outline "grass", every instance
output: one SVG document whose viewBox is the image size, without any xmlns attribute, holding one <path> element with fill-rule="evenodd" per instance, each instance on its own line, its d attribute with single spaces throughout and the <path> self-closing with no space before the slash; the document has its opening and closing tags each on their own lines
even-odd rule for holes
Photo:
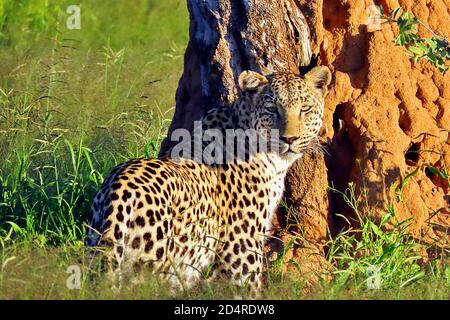
<svg viewBox="0 0 450 320">
<path fill-rule="evenodd" d="M 69 30 L 65 27 L 66 9 L 71 1 L 21 0 L 0 0 L 0 299 L 102 299 L 229 298 L 235 295 L 235 289 L 223 283 L 209 284 L 186 293 L 171 296 L 164 284 L 148 273 L 144 283 L 118 292 L 112 289 L 110 281 L 98 270 L 98 265 L 89 263 L 83 241 L 86 220 L 93 196 L 110 168 L 126 159 L 144 156 L 155 157 L 172 115 L 174 95 L 183 65 L 183 55 L 188 35 L 188 16 L 184 1 L 170 0 L 103 1 L 97 0 L 79 1 L 81 9 L 81 30 Z M 269 271 L 269 287 L 262 297 L 276 299 L 367 299 L 371 298 L 414 299 L 448 299 L 450 295 L 450 273 L 448 257 L 444 254 L 429 262 L 423 262 L 419 253 L 428 248 L 409 238 L 405 230 L 409 222 L 397 223 L 392 207 L 379 224 L 365 218 L 352 188 L 341 194 L 355 211 L 360 230 L 347 230 L 328 242 L 327 268 L 318 273 L 312 287 L 293 261 L 289 267 L 293 272 L 285 271 L 282 259 L 278 259 Z M 82 276 L 79 289 L 69 290 L 66 283 L 71 275 L 67 270 L 72 266 L 79 266 Z"/>
<path fill-rule="evenodd" d="M 428 263 L 422 263 L 419 253 L 423 246 L 411 240 L 405 230 L 405 223 L 397 223 L 390 211 L 379 225 L 360 216 L 361 230 L 350 230 L 329 241 L 328 267 L 316 274 L 317 280 L 312 285 L 306 281 L 307 276 L 302 276 L 297 272 L 287 272 L 280 265 L 274 264 L 268 274 L 268 289 L 261 294 L 263 299 L 436 299 L 450 299 L 450 268 L 447 257 L 443 256 Z M 62 246 L 50 246 L 35 242 L 4 239 L 0 253 L 0 299 L 185 299 L 229 299 L 239 295 L 247 298 L 245 291 L 241 291 L 225 283 L 208 283 L 184 293 L 171 294 L 168 285 L 159 280 L 148 271 L 143 271 L 144 281 L 139 284 L 128 286 L 119 291 L 112 288 L 110 279 L 100 271 L 100 264 L 91 262 L 86 249 L 81 246 L 68 245 Z M 69 289 L 67 283 L 71 281 L 70 269 L 75 267 L 80 269 L 80 287 Z M 381 232 L 381 228 L 388 223 L 396 224 L 391 230 Z M 297 265 L 292 261 L 292 265 L 294 270 Z"/>
<path fill-rule="evenodd" d="M 176 87 L 182 68 L 182 57 L 187 40 L 188 20 L 185 4 L 181 1 L 81 1 L 81 30 L 70 30 L 65 27 L 66 9 L 71 3 L 67 1 L 1 1 L 0 12 L 0 158 L 0 236 L 10 235 L 51 245 L 71 243 L 80 245 L 92 196 L 111 167 L 127 159 L 144 156 L 155 156 L 171 117 Z"/>
<path fill-rule="evenodd" d="M 331 188 L 333 192 L 338 192 L 349 206 L 354 210 L 359 228 L 342 232 L 330 241 L 328 252 L 329 263 L 333 266 L 333 278 L 334 288 L 339 292 L 344 291 L 349 287 L 356 291 L 369 288 L 378 289 L 402 296 L 405 292 L 416 298 L 446 299 L 450 298 L 450 262 L 447 249 L 443 248 L 438 254 L 438 258 L 428 262 L 423 253 L 433 246 L 421 244 L 410 236 L 408 229 L 411 220 L 397 221 L 393 204 L 388 206 L 388 211 L 378 223 L 369 218 L 371 209 L 364 202 L 367 197 L 363 194 L 357 197 L 354 185 L 350 184 L 349 188 L 344 193 Z M 421 293 L 425 291 L 425 295 L 414 294 L 409 287 L 413 287 Z M 434 284 L 436 291 L 429 290 Z M 444 286 L 439 289 L 440 284 Z"/>
</svg>

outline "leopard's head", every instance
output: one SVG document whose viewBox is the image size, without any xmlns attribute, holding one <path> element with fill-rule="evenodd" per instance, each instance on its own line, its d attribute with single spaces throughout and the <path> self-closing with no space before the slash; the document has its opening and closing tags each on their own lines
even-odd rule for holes
<svg viewBox="0 0 450 320">
<path fill-rule="evenodd" d="M 244 94 L 244 99 L 250 111 L 250 128 L 264 132 L 276 132 L 276 141 L 280 155 L 284 158 L 293 160 L 297 158 L 316 141 L 322 124 L 325 98 L 328 86 L 331 81 L 331 72 L 327 67 L 321 66 L 313 69 L 303 76 L 287 73 L 276 73 L 265 76 L 252 71 L 243 71 L 239 77 L 239 85 Z"/>
</svg>

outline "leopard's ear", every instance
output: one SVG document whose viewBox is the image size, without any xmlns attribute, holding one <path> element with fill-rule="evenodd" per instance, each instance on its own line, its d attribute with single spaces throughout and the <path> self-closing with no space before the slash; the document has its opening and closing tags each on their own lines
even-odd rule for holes
<svg viewBox="0 0 450 320">
<path fill-rule="evenodd" d="M 331 82 L 332 77 L 331 72 L 328 67 L 324 66 L 319 66 L 314 68 L 309 72 L 305 75 L 305 80 L 309 83 L 315 88 L 317 89 L 324 95 L 326 94 L 328 87 L 328 86 Z"/>
<path fill-rule="evenodd" d="M 252 71 L 244 71 L 239 75 L 238 82 L 240 88 L 243 92 L 250 91 L 254 91 L 258 89 L 260 87 L 268 83 L 268 81 L 266 77 L 256 72 Z"/>
</svg>

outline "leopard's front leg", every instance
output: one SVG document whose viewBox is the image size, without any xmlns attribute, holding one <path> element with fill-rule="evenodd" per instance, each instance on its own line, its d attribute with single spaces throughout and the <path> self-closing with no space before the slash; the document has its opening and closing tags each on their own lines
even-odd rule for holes
<svg viewBox="0 0 450 320">
<path fill-rule="evenodd" d="M 260 296 L 262 292 L 264 280 L 263 270 L 264 264 L 264 258 L 263 243 L 254 238 L 241 239 L 227 240 L 217 257 L 215 270 L 210 280 L 221 279 L 225 279 L 242 288 L 248 291 L 251 298 L 256 298 Z"/>
</svg>

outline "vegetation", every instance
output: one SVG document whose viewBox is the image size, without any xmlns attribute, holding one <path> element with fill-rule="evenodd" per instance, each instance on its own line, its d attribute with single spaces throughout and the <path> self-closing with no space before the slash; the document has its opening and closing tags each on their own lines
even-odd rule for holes
<svg viewBox="0 0 450 320">
<path fill-rule="evenodd" d="M 67 30 L 65 22 L 69 15 L 66 11 L 71 1 L 19 0 L 0 0 L 0 299 L 22 298 L 49 299 L 107 299 L 114 298 L 151 299 L 172 297 L 164 284 L 148 274 L 144 283 L 118 292 L 99 269 L 99 263 L 91 261 L 83 245 L 86 220 L 93 195 L 110 169 L 126 159 L 143 156 L 154 157 L 170 121 L 174 95 L 182 67 L 182 57 L 187 42 L 188 18 L 184 0 L 80 1 L 81 15 L 81 29 Z M 396 222 L 392 208 L 381 222 L 376 223 L 366 218 L 363 200 L 356 197 L 352 186 L 342 195 L 358 216 L 358 229 L 348 230 L 329 242 L 328 268 L 316 275 L 313 286 L 296 272 L 287 272 L 280 257 L 271 268 L 266 298 L 318 298 L 322 299 L 345 298 L 413 298 L 448 299 L 450 291 L 450 270 L 445 255 L 429 263 L 422 261 L 418 252 L 427 248 L 411 240 L 405 231 L 408 222 Z M 234 296 L 234 288 L 228 288 L 226 284 L 211 284 L 182 295 L 188 298 L 221 298 Z M 72 290 L 67 288 L 70 266 L 80 266 L 82 273 L 80 287 Z M 288 267 L 294 271 L 299 267 L 293 262 Z"/>
<path fill-rule="evenodd" d="M 283 265 L 283 254 L 273 263 L 268 275 L 268 289 L 261 297 L 270 299 L 448 299 L 450 292 L 450 268 L 447 257 L 443 254 L 433 261 L 425 263 L 419 253 L 427 247 L 411 239 L 406 230 L 409 221 L 397 222 L 392 206 L 380 222 L 376 223 L 366 217 L 369 209 L 364 203 L 364 197 L 355 195 L 354 186 L 350 186 L 344 193 L 332 188 L 332 192 L 338 192 L 355 212 L 358 219 L 359 228 L 347 230 L 328 242 L 328 259 L 322 269 L 310 274 L 301 274 L 301 268 L 295 260 L 291 260 L 287 266 Z M 2 243 L 0 254 L 0 299 L 22 298 L 81 299 L 160 299 L 177 298 L 200 299 L 229 299 L 238 295 L 246 297 L 246 292 L 231 286 L 227 283 L 209 283 L 185 293 L 171 294 L 166 284 L 160 281 L 153 275 L 144 271 L 146 281 L 118 290 L 111 287 L 111 281 L 100 269 L 100 261 L 92 259 L 84 247 L 69 245 L 55 247 L 8 239 Z M 81 275 L 79 287 L 68 289 L 67 284 L 72 266 L 80 267 Z M 287 249 L 296 241 L 294 237 L 285 249 Z"/>
<path fill-rule="evenodd" d="M 86 1 L 81 3 L 81 29 L 68 30 L 65 26 L 69 1 L 8 1 L 1 2 L 0 11 L 0 157 L 0 235 L 6 237 L 23 238 L 45 244 L 80 243 L 93 194 L 109 170 L 115 165 L 127 159 L 143 156 L 155 156 L 161 139 L 169 122 L 176 84 L 182 69 L 182 56 L 187 39 L 188 21 L 186 10 L 182 1 L 140 1 L 107 3 L 103 1 Z"/>
<path fill-rule="evenodd" d="M 389 15 L 385 15 L 381 11 L 381 17 L 388 23 L 395 23 L 399 29 L 399 34 L 395 41 L 395 45 L 407 47 L 408 52 L 408 56 L 417 63 L 424 59 L 429 62 L 445 74 L 450 68 L 449 62 L 450 58 L 450 43 L 445 37 L 436 33 L 411 13 L 399 7 L 391 12 Z M 418 28 L 419 26 L 423 27 L 432 37 L 421 37 L 418 33 Z"/>
</svg>

